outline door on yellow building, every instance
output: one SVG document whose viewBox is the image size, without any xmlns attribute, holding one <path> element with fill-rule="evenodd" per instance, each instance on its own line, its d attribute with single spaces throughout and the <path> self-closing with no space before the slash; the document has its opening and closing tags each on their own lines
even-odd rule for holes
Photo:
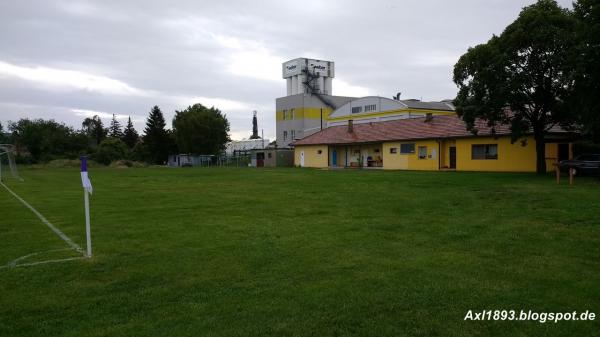
<svg viewBox="0 0 600 337">
<path fill-rule="evenodd" d="M 331 166 L 336 167 L 337 165 L 337 151 L 334 149 L 332 152 L 332 161 Z"/>
</svg>

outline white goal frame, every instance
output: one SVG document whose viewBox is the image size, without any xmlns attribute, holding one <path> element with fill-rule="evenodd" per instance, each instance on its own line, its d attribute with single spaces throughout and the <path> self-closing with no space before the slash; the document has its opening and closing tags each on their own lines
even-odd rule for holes
<svg viewBox="0 0 600 337">
<path fill-rule="evenodd" d="M 23 266 L 32 266 L 41 264 L 61 262 L 89 258 L 79 245 L 72 240 L 57 227 L 49 221 L 37 210 L 5 184 L 3 180 L 9 176 L 23 182 L 18 173 L 15 157 L 15 146 L 11 144 L 0 144 L 0 189 L 4 188 L 7 192 L 13 196 L 27 208 L 44 224 L 70 247 L 67 248 L 55 249 L 30 253 L 12 260 L 4 265 L 0 265 L 0 270 Z M 73 250 L 81 256 L 30 262 L 25 262 L 29 258 L 50 252 L 59 251 Z M 10 174 L 4 173 L 8 170 L 2 170 L 2 160 L 5 156 L 7 158 Z"/>
<path fill-rule="evenodd" d="M 7 158 L 8 165 L 12 178 L 22 181 L 19 175 L 15 159 L 15 149 L 14 145 L 10 144 L 0 144 L 0 181 L 4 181 L 3 180 L 6 174 L 3 175 L 3 167 L 2 160 L 4 157 Z"/>
</svg>

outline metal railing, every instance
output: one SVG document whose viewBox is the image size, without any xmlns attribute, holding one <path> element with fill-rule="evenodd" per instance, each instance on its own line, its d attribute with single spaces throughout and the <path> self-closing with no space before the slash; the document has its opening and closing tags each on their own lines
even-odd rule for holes
<svg viewBox="0 0 600 337">
<path fill-rule="evenodd" d="M 211 155 L 178 155 L 175 160 L 169 162 L 169 166 L 190 167 L 247 167 L 251 162 L 251 154 L 238 154 L 236 155 L 217 155 L 219 156 Z"/>
</svg>

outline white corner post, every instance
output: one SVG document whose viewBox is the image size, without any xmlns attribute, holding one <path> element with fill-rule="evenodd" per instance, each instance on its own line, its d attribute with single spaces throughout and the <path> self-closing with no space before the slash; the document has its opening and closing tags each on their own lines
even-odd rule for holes
<svg viewBox="0 0 600 337">
<path fill-rule="evenodd" d="M 86 256 L 91 258 L 92 254 L 91 235 L 90 221 L 89 200 L 89 196 L 92 192 L 92 186 L 88 176 L 87 167 L 87 156 L 80 156 L 81 164 L 81 176 L 84 195 L 85 220 L 86 224 L 86 241 L 87 247 Z"/>
<path fill-rule="evenodd" d="M 84 191 L 84 199 L 85 211 L 86 231 L 87 253 L 87 257 L 91 257 L 92 255 L 91 233 L 90 222 L 89 201 L 89 193 L 85 188 Z"/>
</svg>

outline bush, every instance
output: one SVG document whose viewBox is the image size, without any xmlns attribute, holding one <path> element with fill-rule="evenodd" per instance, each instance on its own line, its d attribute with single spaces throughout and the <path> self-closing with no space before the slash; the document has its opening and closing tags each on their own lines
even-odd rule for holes
<svg viewBox="0 0 600 337">
<path fill-rule="evenodd" d="M 80 167 L 80 160 L 68 159 L 55 159 L 57 160 L 52 160 L 48 162 L 46 166 L 49 167 L 55 168 L 70 167 Z"/>
<path fill-rule="evenodd" d="M 35 162 L 34 158 L 32 156 L 28 155 L 17 154 L 15 157 L 15 160 L 17 164 L 21 164 L 26 165 L 34 164 Z"/>
<path fill-rule="evenodd" d="M 137 161 L 127 160 L 118 160 L 110 163 L 110 167 L 119 168 L 128 168 L 132 167 L 135 168 L 146 167 L 149 165 L 146 163 Z"/>
<path fill-rule="evenodd" d="M 102 141 L 99 146 L 95 155 L 94 154 L 94 159 L 100 163 L 107 165 L 116 160 L 127 158 L 129 157 L 129 150 L 127 146 L 124 142 L 119 139 L 113 138 L 109 138 Z"/>
<path fill-rule="evenodd" d="M 64 168 L 68 167 L 75 168 L 75 167 L 79 168 L 82 162 L 78 159 L 55 159 L 45 164 L 46 167 L 57 168 Z M 87 163 L 88 167 L 95 167 L 99 165 L 98 163 L 92 160 L 88 160 Z"/>
</svg>

